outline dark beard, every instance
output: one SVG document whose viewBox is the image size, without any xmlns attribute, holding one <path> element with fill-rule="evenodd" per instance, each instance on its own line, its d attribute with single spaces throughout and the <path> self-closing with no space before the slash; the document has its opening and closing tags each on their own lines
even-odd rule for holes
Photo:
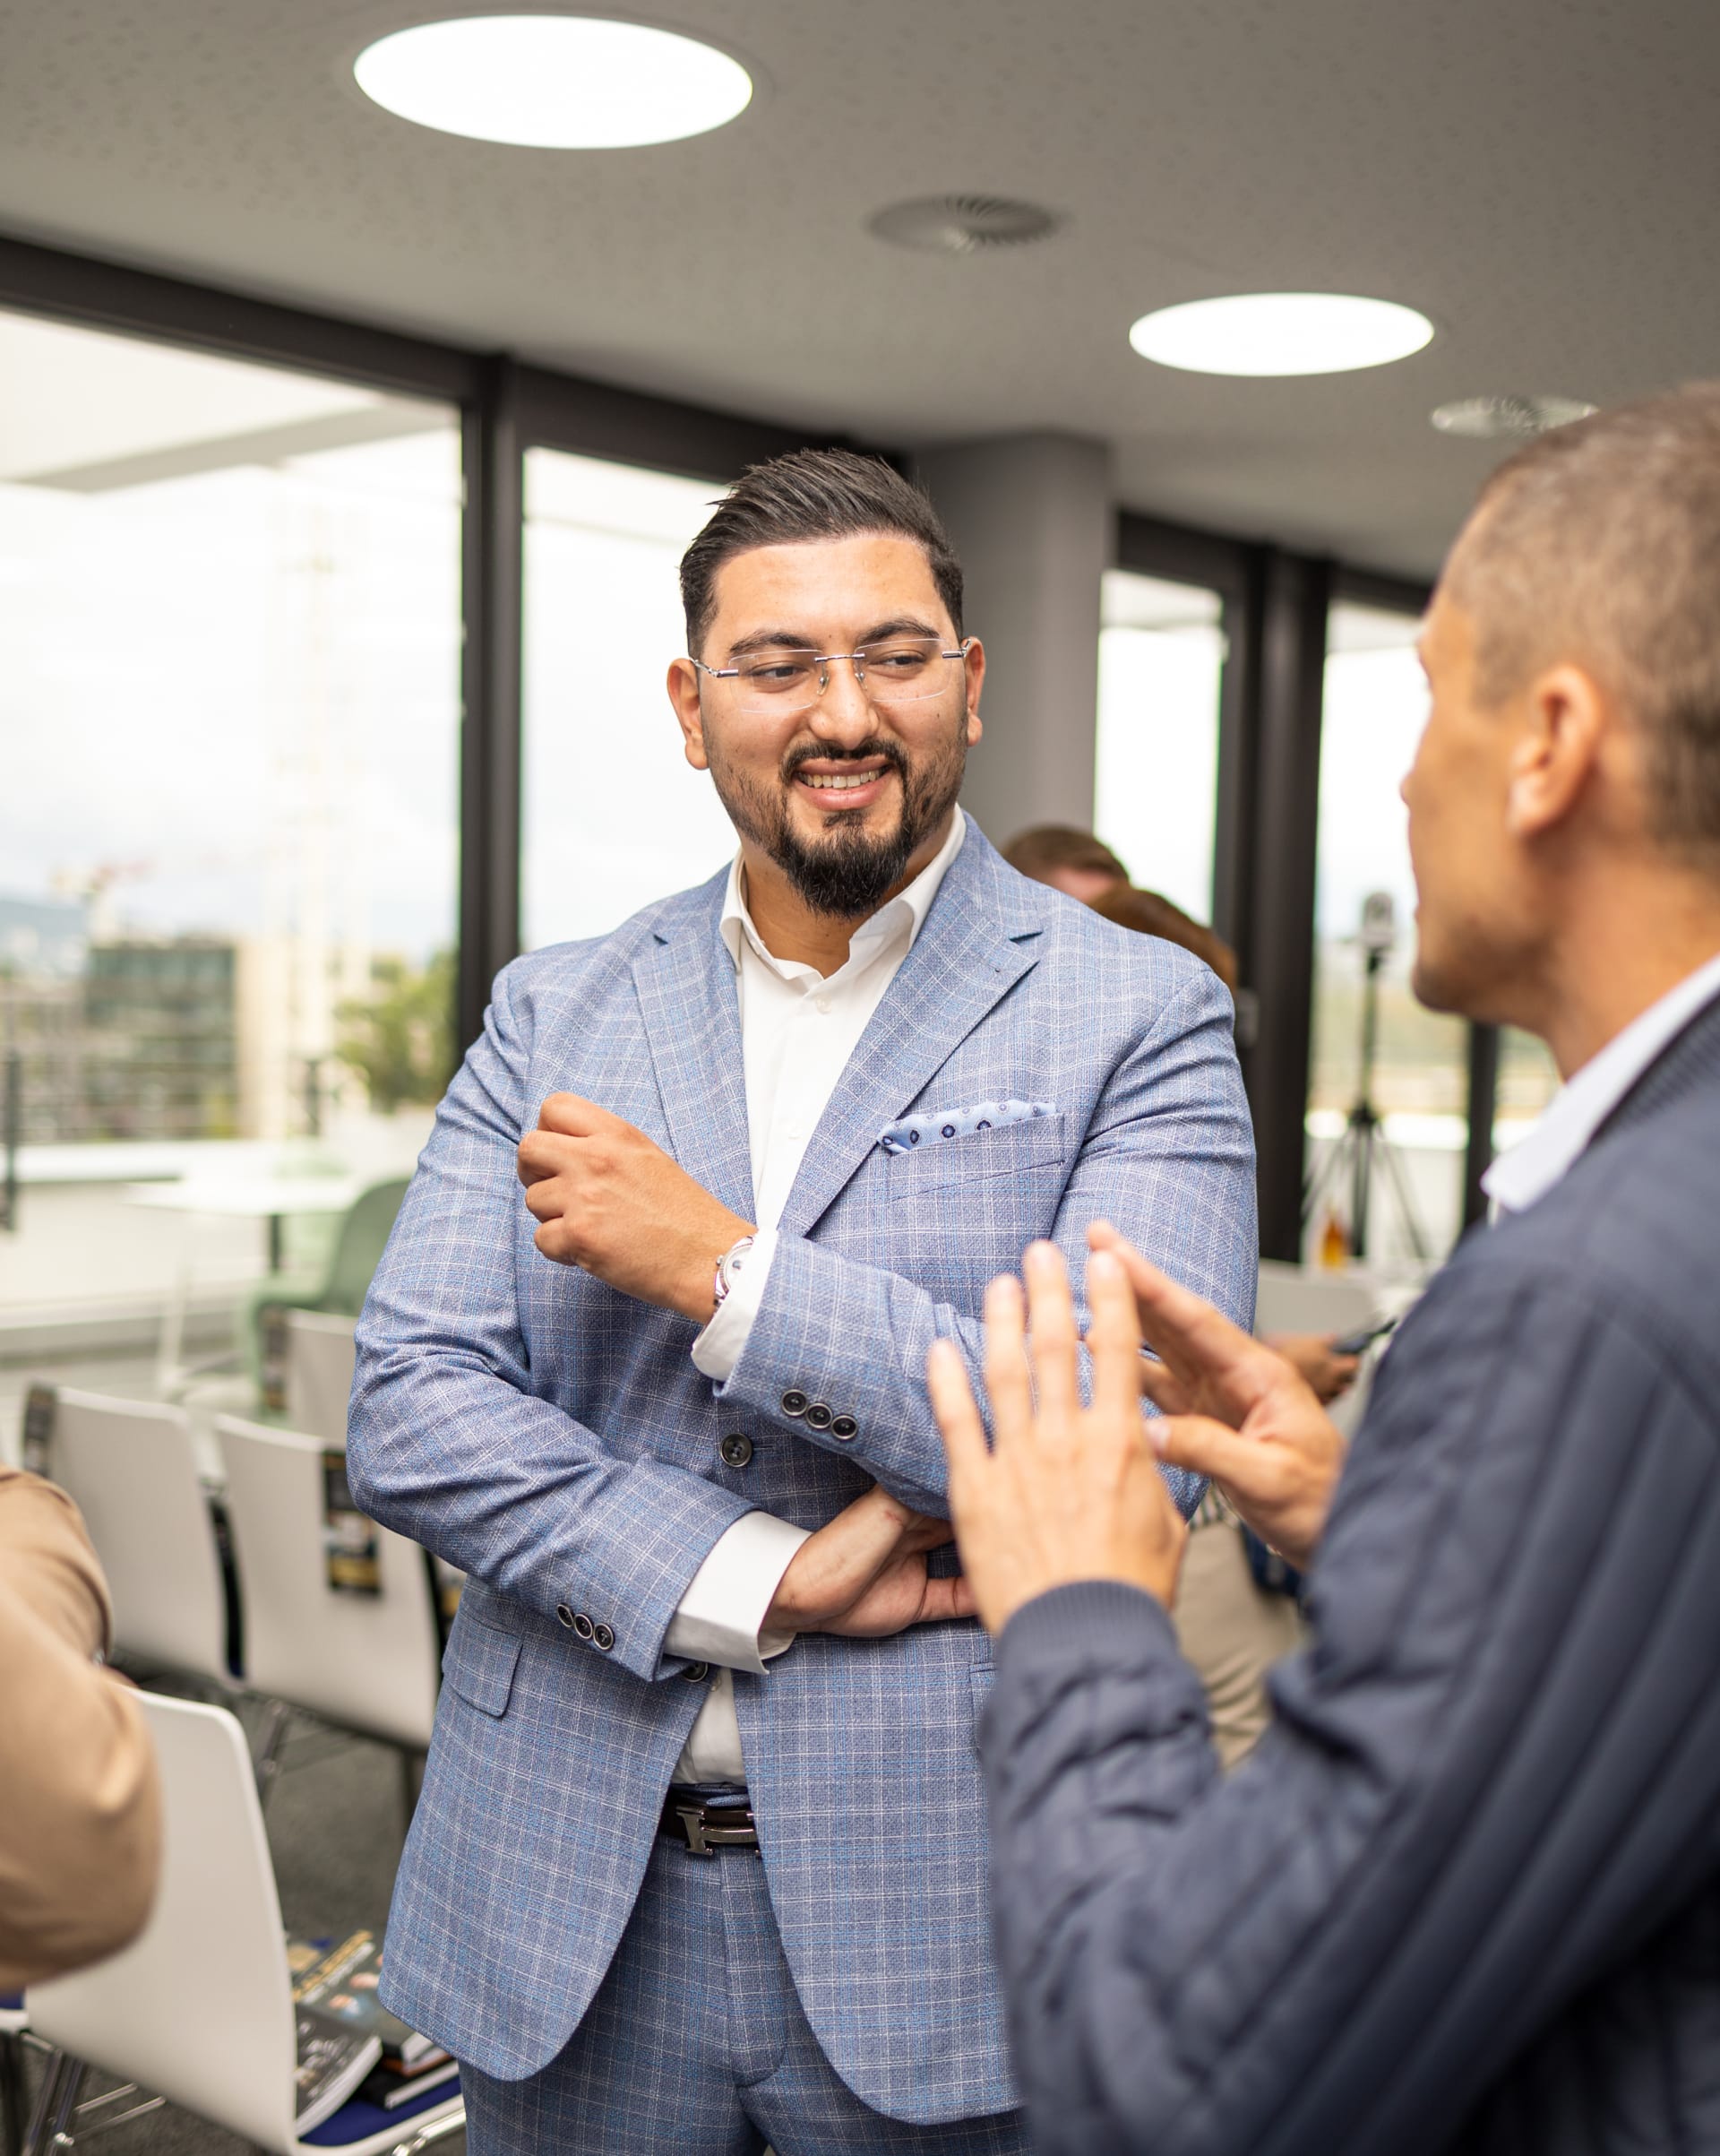
<svg viewBox="0 0 1720 2156">
<path fill-rule="evenodd" d="M 874 913 L 903 875 L 915 852 L 949 813 L 959 793 L 965 770 L 967 712 L 963 710 L 950 746 L 932 755 L 916 772 L 898 743 L 877 737 L 846 753 L 810 744 L 789 752 L 781 771 L 782 794 L 773 797 L 734 776 L 717 755 L 710 757 L 711 774 L 722 804 L 740 834 L 759 847 L 785 875 L 802 901 L 817 915 L 855 921 Z M 852 813 L 833 810 L 825 816 L 825 838 L 809 844 L 799 836 L 790 818 L 786 791 L 802 765 L 813 761 L 836 763 L 882 757 L 899 777 L 902 794 L 901 813 L 894 833 L 873 838 L 853 825 Z"/>
</svg>

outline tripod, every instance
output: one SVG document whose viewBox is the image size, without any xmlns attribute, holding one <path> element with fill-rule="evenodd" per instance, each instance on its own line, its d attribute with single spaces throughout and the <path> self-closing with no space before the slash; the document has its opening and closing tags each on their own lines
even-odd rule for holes
<svg viewBox="0 0 1720 2156">
<path fill-rule="evenodd" d="M 1372 1094 L 1377 1045 L 1380 978 L 1389 945 L 1366 941 L 1363 990 L 1358 1096 L 1348 1112 L 1345 1131 L 1305 1186 L 1302 1212 L 1304 1232 L 1324 1196 L 1348 1174 L 1351 1183 L 1351 1254 L 1359 1260 L 1366 1255 L 1372 1177 L 1376 1154 L 1385 1171 L 1387 1187 L 1395 1201 L 1412 1250 L 1419 1263 L 1428 1262 L 1429 1247 L 1401 1157 L 1385 1135 Z"/>
</svg>

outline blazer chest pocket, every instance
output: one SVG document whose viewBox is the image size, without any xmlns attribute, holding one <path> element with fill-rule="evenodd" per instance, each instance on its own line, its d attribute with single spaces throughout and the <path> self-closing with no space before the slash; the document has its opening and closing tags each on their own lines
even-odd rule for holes
<svg viewBox="0 0 1720 2156">
<path fill-rule="evenodd" d="M 930 1192 L 1003 1177 L 1045 1174 L 1064 1165 L 1069 1145 L 1067 1113 L 1032 1117 L 933 1143 L 912 1152 L 885 1155 L 885 1188 L 891 1201 L 915 1198 Z"/>
<path fill-rule="evenodd" d="M 443 1663 L 448 1686 L 476 1710 L 496 1720 L 506 1715 L 522 1643 L 519 1636 L 472 1619 L 462 1626 L 458 1620 Z"/>
</svg>

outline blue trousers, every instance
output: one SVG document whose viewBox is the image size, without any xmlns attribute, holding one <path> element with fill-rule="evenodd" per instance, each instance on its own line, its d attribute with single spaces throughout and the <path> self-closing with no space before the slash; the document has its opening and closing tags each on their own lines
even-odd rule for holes
<svg viewBox="0 0 1720 2156">
<path fill-rule="evenodd" d="M 768 2144 L 781 2156 L 1028 2156 L 1020 2112 L 931 2126 L 907 2125 L 871 2109 L 848 2090 L 827 2063 L 800 2005 L 774 1920 L 762 1862 L 744 1849 L 701 1860 L 666 1839 L 658 1843 L 632 1918 L 606 1975 L 579 2029 L 549 2066 L 520 2082 L 499 2082 L 462 2065 L 469 2156 L 757 2156 Z"/>
</svg>

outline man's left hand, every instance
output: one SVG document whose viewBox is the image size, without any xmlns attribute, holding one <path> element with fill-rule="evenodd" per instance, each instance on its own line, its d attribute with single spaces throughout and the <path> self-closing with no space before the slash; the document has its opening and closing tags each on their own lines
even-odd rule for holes
<svg viewBox="0 0 1720 2156">
<path fill-rule="evenodd" d="M 1133 1295 L 1120 1260 L 1111 1252 L 1095 1252 L 1087 1267 L 1093 1405 L 1081 1407 L 1078 1369 L 1078 1329 L 1066 1268 L 1056 1246 L 1041 1242 L 1025 1254 L 1026 1300 L 1012 1277 L 994 1281 L 987 1291 L 985 1376 L 996 1442 L 990 1451 L 962 1358 L 948 1340 L 934 1342 L 928 1362 L 929 1390 L 950 1462 L 949 1499 L 962 1562 L 983 1622 L 994 1635 L 1021 1606 L 1057 1586 L 1089 1580 L 1117 1580 L 1140 1587 L 1167 1606 L 1173 1597 L 1186 1534 L 1143 1429 L 1139 1394 L 1140 1337 Z"/>
<path fill-rule="evenodd" d="M 518 1170 L 529 1212 L 539 1223 L 534 1239 L 540 1253 L 559 1263 L 575 1265 L 622 1292 L 705 1324 L 712 1315 L 716 1262 L 735 1242 L 755 1230 L 693 1179 L 648 1135 L 603 1108 L 572 1094 L 558 1093 L 545 1100 L 538 1128 L 519 1147 Z"/>
</svg>

